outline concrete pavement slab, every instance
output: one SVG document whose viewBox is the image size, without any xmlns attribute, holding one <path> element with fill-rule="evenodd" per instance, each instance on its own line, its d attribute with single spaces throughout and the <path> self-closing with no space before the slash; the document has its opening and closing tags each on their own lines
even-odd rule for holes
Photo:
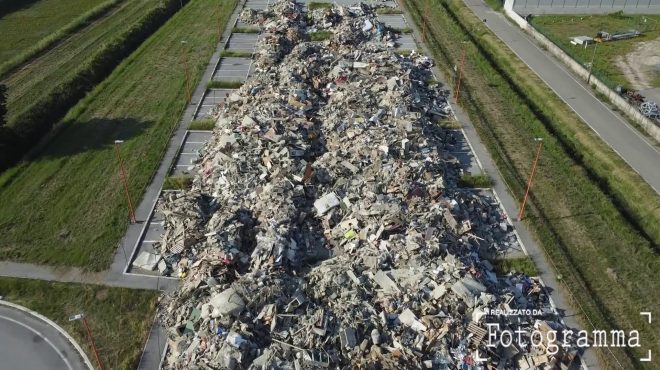
<svg viewBox="0 0 660 370">
<path fill-rule="evenodd" d="M 224 81 L 245 81 L 248 75 L 252 61 L 250 58 L 226 57 L 221 60 L 213 76 L 213 80 Z"/>
<path fill-rule="evenodd" d="M 247 33 L 234 33 L 230 39 L 227 46 L 227 50 L 234 51 L 238 51 L 251 52 L 253 51 L 260 36 L 259 34 Z"/>
<path fill-rule="evenodd" d="M 250 8 L 256 10 L 262 10 L 267 8 L 270 1 L 266 0 L 248 0 L 245 4 L 245 8 Z"/>
<path fill-rule="evenodd" d="M 234 90 L 232 89 L 209 89 L 206 93 L 195 115 L 195 119 L 201 119 L 209 117 L 212 109 L 216 106 L 225 101 L 226 97 Z"/>
<path fill-rule="evenodd" d="M 412 36 L 413 35 L 406 34 L 402 34 L 399 39 L 396 40 L 397 46 L 395 46 L 399 49 L 406 50 L 416 50 L 419 48 L 418 47 L 415 41 Z"/>
<path fill-rule="evenodd" d="M 378 16 L 379 21 L 385 23 L 387 26 L 398 29 L 402 29 L 408 27 L 403 15 L 397 14 L 382 14 Z"/>
</svg>

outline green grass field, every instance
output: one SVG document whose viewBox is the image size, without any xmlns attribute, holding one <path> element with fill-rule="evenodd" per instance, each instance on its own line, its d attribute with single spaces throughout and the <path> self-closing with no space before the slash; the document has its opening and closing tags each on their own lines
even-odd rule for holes
<svg viewBox="0 0 660 370">
<path fill-rule="evenodd" d="M 77 17 L 103 2 L 104 0 L 34 0 L 30 1 L 8 1 L 0 2 L 0 35 L 2 35 L 2 42 L 0 42 L 0 64 L 4 63 L 15 55 L 23 52 L 38 42 L 66 25 Z"/>
<path fill-rule="evenodd" d="M 94 336 L 100 357 L 106 369 L 129 370 L 135 369 L 153 321 L 157 304 L 158 292 L 105 287 L 90 285 L 53 283 L 35 280 L 7 278 L 0 278 L 0 293 L 6 301 L 24 306 L 45 316 L 57 323 L 71 335 L 82 346 L 91 362 L 95 363 L 94 355 L 81 322 L 68 320 L 69 316 L 83 312 L 86 316 Z"/>
<path fill-rule="evenodd" d="M 608 329 L 639 330 L 647 348 L 659 348 L 660 338 L 639 314 L 639 310 L 650 309 L 659 306 L 660 260 L 657 255 L 660 198 L 613 152 L 521 61 L 459 0 L 430 0 L 429 11 L 412 0 L 405 0 L 415 20 L 420 24 L 422 15 L 427 17 L 429 43 L 438 63 L 449 80 L 455 75 L 451 67 L 458 63 L 464 50 L 467 54 L 462 83 L 461 105 L 465 108 L 514 196 L 522 197 L 534 154 L 534 137 L 544 137 L 544 145 L 526 219 L 556 271 L 564 277 L 563 281 L 586 329 Z M 636 360 L 647 353 L 640 349 L 610 348 L 624 368 L 654 368 Z M 602 368 L 618 368 L 616 361 L 609 351 L 598 350 Z M 464 39 L 467 33 L 468 43 L 457 42 Z"/>
<path fill-rule="evenodd" d="M 617 85 L 631 87 L 635 83 L 617 66 L 616 59 L 632 52 L 641 44 L 660 39 L 660 15 L 624 15 L 617 13 L 608 15 L 574 16 L 540 16 L 532 18 L 532 25 L 565 51 L 581 64 L 586 65 L 594 59 L 593 74 L 613 89 Z M 630 39 L 606 42 L 598 44 L 595 55 L 593 46 L 586 47 L 571 45 L 569 38 L 573 36 L 586 36 L 595 37 L 597 32 L 604 31 L 611 33 L 630 30 L 635 29 L 642 32 L 641 36 Z M 651 68 L 648 73 L 654 87 L 660 87 L 660 70 Z M 635 65 L 639 67 L 642 61 L 636 58 Z M 653 46 L 646 44 L 651 55 Z M 657 48 L 654 56 L 658 55 Z"/>
<path fill-rule="evenodd" d="M 127 210 L 118 175 L 118 165 L 111 145 L 115 139 L 126 140 L 121 149 L 129 179 L 132 197 L 137 204 L 158 166 L 170 137 L 186 104 L 185 59 L 195 86 L 206 66 L 219 38 L 218 30 L 223 28 L 238 1 L 193 0 L 174 16 L 116 69 L 110 76 L 68 113 L 58 133 L 34 159 L 6 171 L 0 179 L 0 259 L 55 265 L 81 266 L 90 270 L 102 270 L 108 267 L 117 244 L 127 227 Z"/>
<path fill-rule="evenodd" d="M 503 0 L 484 0 L 489 6 L 495 10 L 500 11 L 503 7 Z"/>
<path fill-rule="evenodd" d="M 8 86 L 8 116 L 10 124 L 15 117 L 25 110 L 31 109 L 32 105 L 47 95 L 61 83 L 69 79 L 72 74 L 77 73 L 78 69 L 95 55 L 106 43 L 117 37 L 134 25 L 137 21 L 158 4 L 160 0 L 142 0 L 140 1 L 125 1 L 94 22 L 65 39 L 54 47 L 3 78 L 3 82 Z"/>
</svg>

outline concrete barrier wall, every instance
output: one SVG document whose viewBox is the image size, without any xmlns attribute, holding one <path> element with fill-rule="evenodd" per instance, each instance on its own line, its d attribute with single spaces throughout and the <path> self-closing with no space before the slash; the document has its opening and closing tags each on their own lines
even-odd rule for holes
<svg viewBox="0 0 660 370">
<path fill-rule="evenodd" d="M 529 34 L 533 36 L 535 40 L 549 51 L 553 55 L 567 66 L 575 73 L 586 81 L 589 75 L 589 71 L 577 62 L 542 34 L 535 29 L 523 18 L 513 10 L 515 5 L 515 0 L 505 0 L 504 7 L 504 11 L 507 16 Z M 605 95 L 619 110 L 636 123 L 649 135 L 657 141 L 660 141 L 660 127 L 641 113 L 638 108 L 630 104 L 618 94 L 592 75 L 589 80 L 591 85 L 595 86 L 595 90 Z"/>
<path fill-rule="evenodd" d="M 660 14 L 660 0 L 516 0 L 513 9 L 523 15 L 530 14 L 605 14 L 621 11 L 628 14 Z"/>
</svg>

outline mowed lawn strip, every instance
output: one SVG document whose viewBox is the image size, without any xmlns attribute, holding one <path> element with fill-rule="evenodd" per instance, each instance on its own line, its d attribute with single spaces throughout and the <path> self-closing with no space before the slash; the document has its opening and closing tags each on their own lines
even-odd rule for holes
<svg viewBox="0 0 660 370">
<path fill-rule="evenodd" d="M 118 164 L 112 147 L 114 140 L 126 140 L 121 147 L 133 200 L 137 204 L 160 162 L 167 144 L 186 104 L 185 59 L 195 87 L 219 39 L 218 32 L 228 20 L 237 1 L 193 0 L 119 66 L 116 70 L 65 117 L 60 131 L 39 155 L 31 161 L 12 168 L 0 176 L 0 243 L 0 259 L 55 265 L 80 266 L 90 270 L 103 270 L 109 266 L 114 251 L 127 226 L 127 205 L 119 177 Z"/>
<path fill-rule="evenodd" d="M 430 1 L 431 6 L 424 7 L 411 0 L 405 0 L 406 5 L 419 25 L 423 13 L 427 18 L 429 44 L 446 76 L 453 78 L 451 67 L 460 61 L 464 49 L 466 60 L 462 81 L 461 102 L 491 153 L 508 186 L 516 197 L 522 197 L 535 152 L 534 137 L 544 137 L 543 150 L 526 218 L 568 290 L 586 330 L 603 329 L 639 330 L 645 348 L 658 348 L 660 339 L 657 332 L 639 315 L 639 311 L 658 306 L 660 299 L 658 292 L 660 262 L 654 244 L 644 237 L 622 214 L 612 200 L 612 195 L 605 192 L 594 179 L 594 172 L 611 172 L 608 181 L 631 181 L 626 196 L 652 211 L 646 217 L 657 217 L 658 199 L 641 180 L 633 181 L 635 174 L 613 153 L 537 78 L 460 0 Z M 598 349 L 602 368 L 618 368 L 617 360 L 626 368 L 653 368 L 650 364 L 638 362 L 638 358 L 647 355 L 643 348 L 623 349 Z M 588 148 L 576 154 L 567 149 L 566 136 L 575 141 L 572 145 Z M 463 45 L 467 29 L 472 37 Z M 552 112 L 550 123 L 544 116 Z M 464 28 L 460 27 L 456 19 L 464 23 Z"/>
<path fill-rule="evenodd" d="M 55 283 L 35 280 L 8 278 L 0 278 L 0 293 L 6 301 L 24 306 L 45 316 L 58 324 L 79 343 L 92 363 L 96 366 L 95 356 L 81 321 L 69 321 L 70 316 L 80 313 L 85 315 L 92 331 L 100 357 L 106 369 L 129 370 L 135 369 L 153 321 L 158 299 L 158 293 L 153 291 L 114 288 L 92 285 Z"/>
<path fill-rule="evenodd" d="M 607 15 L 583 15 L 541 16 L 533 17 L 531 22 L 533 26 L 565 51 L 582 65 L 588 65 L 593 58 L 593 73 L 613 89 L 618 85 L 630 88 L 631 82 L 616 63 L 618 59 L 635 50 L 640 44 L 660 38 L 660 15 L 633 15 L 615 13 Z M 597 32 L 604 31 L 611 33 L 623 32 L 634 29 L 643 33 L 639 36 L 629 39 L 599 43 L 594 56 L 594 46 L 590 44 L 587 48 L 570 44 L 570 37 L 577 36 L 584 36 L 595 37 Z M 656 79 L 656 87 L 660 87 L 660 80 Z M 656 70 L 655 75 L 660 77 L 660 70 Z M 638 61 L 638 68 L 643 61 Z M 656 56 L 660 55 L 656 49 Z M 653 71 L 650 71 L 649 75 L 653 75 Z M 646 44 L 649 48 L 653 46 Z"/>
<path fill-rule="evenodd" d="M 0 65 L 14 56 L 23 52 L 42 39 L 57 31 L 82 14 L 94 8 L 106 0 L 37 0 L 27 1 L 5 0 L 0 3 L 0 35 L 2 35 L 2 42 L 0 42 Z"/>
<path fill-rule="evenodd" d="M 8 89 L 8 117 L 11 125 L 13 119 L 25 110 L 32 109 L 33 104 L 49 94 L 63 82 L 68 80 L 100 50 L 104 47 L 104 43 L 108 43 L 130 28 L 151 9 L 159 4 L 160 0 L 141 0 L 139 1 L 125 1 L 97 20 L 64 40 L 35 59 L 30 60 L 27 64 L 5 76 L 3 80 Z"/>
</svg>

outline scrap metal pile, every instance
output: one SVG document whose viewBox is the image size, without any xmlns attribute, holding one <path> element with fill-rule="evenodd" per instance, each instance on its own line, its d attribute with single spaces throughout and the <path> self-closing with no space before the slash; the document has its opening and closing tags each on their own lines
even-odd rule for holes
<svg viewBox="0 0 660 370">
<path fill-rule="evenodd" d="M 245 12 L 242 21 L 261 24 L 266 33 L 258 46 L 256 74 L 230 97 L 219 113 L 217 127 L 198 164 L 192 190 L 160 199 L 167 229 L 160 247 L 166 270 L 183 278 L 179 290 L 164 298 L 159 315 L 168 328 L 169 349 L 164 366 L 169 369 L 295 369 L 323 367 L 381 369 L 452 368 L 549 368 L 571 356 L 565 351 L 550 356 L 543 348 L 527 348 L 524 342 L 510 348 L 486 347 L 486 321 L 532 330 L 534 326 L 559 327 L 540 282 L 519 273 L 499 277 L 485 257 L 515 246 L 518 242 L 494 198 L 480 192 L 456 189 L 460 165 L 444 152 L 456 139 L 436 122 L 451 114 L 445 91 L 431 81 L 431 60 L 422 56 L 402 57 L 388 45 L 394 37 L 383 32 L 372 9 L 365 6 L 318 11 L 307 17 L 299 4 L 280 0 L 265 12 Z M 542 317 L 481 315 L 489 308 L 542 310 Z M 307 31 L 328 20 L 322 27 L 334 33 L 328 41 L 309 43 Z M 477 362 L 476 350 L 489 361 Z"/>
<path fill-rule="evenodd" d="M 660 109 L 655 101 L 651 100 L 648 100 L 637 91 L 633 90 L 627 90 L 622 96 L 631 104 L 637 107 L 642 114 L 649 119 L 654 120 L 660 125 Z"/>
</svg>

